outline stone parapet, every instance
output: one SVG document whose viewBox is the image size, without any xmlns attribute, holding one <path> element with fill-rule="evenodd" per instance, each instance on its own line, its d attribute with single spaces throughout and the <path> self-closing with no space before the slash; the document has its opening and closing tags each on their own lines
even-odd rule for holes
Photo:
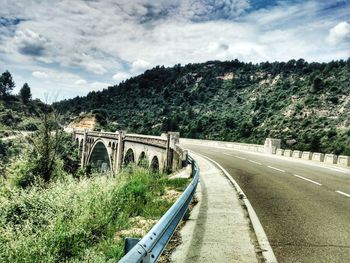
<svg viewBox="0 0 350 263">
<path fill-rule="evenodd" d="M 301 158 L 305 160 L 311 160 L 312 156 L 312 152 L 308 152 L 304 151 L 303 153 L 302 151 L 302 154 Z"/>
<path fill-rule="evenodd" d="M 338 157 L 337 164 L 343 166 L 350 166 L 350 156 L 340 155 Z"/>
<path fill-rule="evenodd" d="M 301 158 L 302 154 L 302 151 L 294 150 L 292 154 L 292 157 L 295 158 Z"/>
<path fill-rule="evenodd" d="M 325 154 L 324 162 L 330 164 L 336 164 L 337 162 L 337 155 L 333 154 Z"/>
<path fill-rule="evenodd" d="M 312 160 L 314 161 L 323 162 L 325 157 L 326 156 L 322 153 L 313 153 L 312 156 Z"/>
</svg>

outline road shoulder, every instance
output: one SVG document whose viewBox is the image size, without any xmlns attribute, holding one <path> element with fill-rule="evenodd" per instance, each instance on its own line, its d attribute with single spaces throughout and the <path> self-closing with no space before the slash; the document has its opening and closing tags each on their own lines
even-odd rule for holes
<svg viewBox="0 0 350 263">
<path fill-rule="evenodd" d="M 172 255 L 172 262 L 257 262 L 262 261 L 260 247 L 257 242 L 255 234 L 251 227 L 247 212 L 244 208 L 244 203 L 239 198 L 238 193 L 229 180 L 218 167 L 208 160 L 198 155 L 192 154 L 200 167 L 200 184 L 197 190 L 196 195 L 199 201 L 191 213 L 190 218 L 180 232 L 183 243 L 179 245 Z"/>
</svg>

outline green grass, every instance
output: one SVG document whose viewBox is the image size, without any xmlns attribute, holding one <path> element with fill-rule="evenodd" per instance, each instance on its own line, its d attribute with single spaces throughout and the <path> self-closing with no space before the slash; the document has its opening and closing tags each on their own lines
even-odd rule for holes
<svg viewBox="0 0 350 263">
<path fill-rule="evenodd" d="M 150 219 L 159 219 L 171 205 L 173 201 L 162 197 L 168 188 L 182 190 L 188 182 L 185 178 L 171 180 L 165 176 L 153 173 L 146 169 L 129 167 L 116 177 L 99 176 L 77 180 L 71 179 L 52 183 L 43 189 L 37 185 L 26 190 L 8 187 L 5 182 L 0 188 L 0 262 L 115 262 L 122 257 L 123 249 L 123 238 L 116 238 L 117 234 L 123 237 L 123 231 L 134 227 L 135 218 Z"/>
</svg>

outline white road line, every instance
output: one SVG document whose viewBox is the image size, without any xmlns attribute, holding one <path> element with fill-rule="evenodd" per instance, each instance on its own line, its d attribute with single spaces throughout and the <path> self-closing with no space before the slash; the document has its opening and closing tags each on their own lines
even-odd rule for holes
<svg viewBox="0 0 350 263">
<path fill-rule="evenodd" d="M 338 190 L 336 191 L 335 192 L 345 196 L 350 197 L 350 194 L 345 193 L 341 191 Z"/>
<path fill-rule="evenodd" d="M 222 154 L 229 156 L 233 156 L 231 154 L 224 153 Z"/>
<path fill-rule="evenodd" d="M 248 160 L 249 162 L 254 163 L 259 165 L 263 165 L 260 163 L 252 160 Z"/>
<path fill-rule="evenodd" d="M 245 160 L 247 159 L 239 156 L 234 156 L 234 157 L 244 160 Z"/>
<path fill-rule="evenodd" d="M 271 166 L 266 166 L 268 167 L 275 170 L 282 172 L 286 172 L 284 170 Z"/>
<path fill-rule="evenodd" d="M 313 183 L 317 185 L 321 186 L 323 185 L 319 183 L 310 179 L 304 177 L 296 174 L 294 174 L 294 176 L 307 181 Z"/>
<path fill-rule="evenodd" d="M 346 175 L 347 172 L 334 168 L 330 168 L 326 167 L 327 169 L 338 172 L 343 173 L 345 173 Z"/>
</svg>

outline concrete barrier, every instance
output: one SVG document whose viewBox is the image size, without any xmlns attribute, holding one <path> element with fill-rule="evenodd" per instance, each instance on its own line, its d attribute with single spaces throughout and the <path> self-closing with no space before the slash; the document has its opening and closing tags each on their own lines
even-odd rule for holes
<svg viewBox="0 0 350 263">
<path fill-rule="evenodd" d="M 302 152 L 297 150 L 294 150 L 292 154 L 292 157 L 295 158 L 301 158 L 302 154 Z"/>
<path fill-rule="evenodd" d="M 264 153 L 264 148 L 262 147 L 258 147 L 258 152 L 260 153 Z"/>
<path fill-rule="evenodd" d="M 311 160 L 312 156 L 312 152 L 308 152 L 304 151 L 306 152 L 302 152 L 302 157 L 301 158 L 305 160 Z"/>
<path fill-rule="evenodd" d="M 321 162 L 325 161 L 324 160 L 325 155 L 322 153 L 313 153 L 312 156 L 311 160 Z"/>
<path fill-rule="evenodd" d="M 282 149 L 277 149 L 276 154 L 276 155 L 281 156 L 285 155 L 284 154 L 284 150 Z"/>
<path fill-rule="evenodd" d="M 337 162 L 337 155 L 333 154 L 325 154 L 324 161 L 326 163 L 332 164 L 336 164 Z"/>
<path fill-rule="evenodd" d="M 338 160 L 337 164 L 343 166 L 350 166 L 350 156 L 340 155 L 338 156 Z"/>
<path fill-rule="evenodd" d="M 293 152 L 292 150 L 287 149 L 285 150 L 284 151 L 284 156 L 289 157 L 291 157 Z"/>
</svg>

